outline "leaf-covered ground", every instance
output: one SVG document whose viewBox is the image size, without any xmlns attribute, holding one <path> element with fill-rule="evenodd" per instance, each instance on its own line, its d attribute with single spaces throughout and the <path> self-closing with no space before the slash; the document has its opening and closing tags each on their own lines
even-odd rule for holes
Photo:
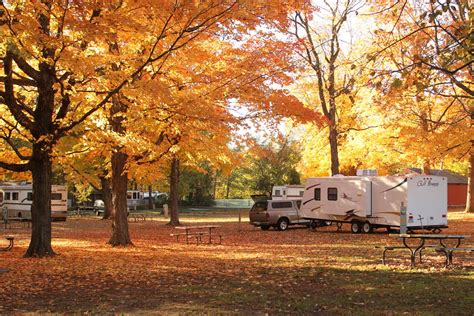
<svg viewBox="0 0 474 316">
<path fill-rule="evenodd" d="M 350 234 L 347 226 L 339 233 L 334 226 L 311 231 L 306 228 L 292 228 L 284 232 L 274 230 L 262 231 L 244 222 L 239 226 L 236 212 L 225 216 L 217 214 L 195 217 L 187 216 L 182 218 L 182 224 L 220 223 L 219 232 L 226 236 L 222 245 L 186 245 L 169 236 L 174 231 L 163 218 L 142 222 L 130 222 L 130 229 L 135 248 L 112 248 L 106 244 L 110 235 L 111 223 L 95 217 L 81 218 L 69 218 L 66 223 L 53 223 L 53 247 L 59 256 L 43 259 L 22 259 L 29 242 L 29 229 L 18 224 L 9 229 L 0 228 L 0 247 L 7 243 L 3 236 L 13 234 L 16 238 L 15 248 L 9 252 L 0 252 L 0 267 L 10 271 L 0 274 L 0 314 L 34 312 L 72 313 L 195 314 L 267 314 L 403 314 L 472 314 L 474 310 L 474 253 L 456 253 L 453 267 L 445 270 L 442 256 L 426 249 L 425 261 L 414 269 L 409 269 L 409 259 L 407 251 L 388 252 L 388 266 L 381 265 L 381 251 L 373 246 L 399 243 L 382 231 L 372 234 Z M 450 213 L 450 228 L 445 233 L 459 233 L 473 235 L 466 244 L 474 246 L 474 216 Z"/>
</svg>

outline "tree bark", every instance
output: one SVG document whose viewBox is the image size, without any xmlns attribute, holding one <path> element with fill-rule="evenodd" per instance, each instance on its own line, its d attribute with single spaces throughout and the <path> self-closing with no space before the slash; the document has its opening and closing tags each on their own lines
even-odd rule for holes
<svg viewBox="0 0 474 316">
<path fill-rule="evenodd" d="M 150 184 L 148 187 L 148 197 L 149 195 L 148 204 L 148 208 L 150 209 L 154 209 L 154 198 L 152 196 L 152 187 Z"/>
<path fill-rule="evenodd" d="M 133 245 L 130 238 L 128 227 L 128 220 L 127 191 L 128 175 L 125 169 L 128 156 L 124 153 L 114 151 L 112 155 L 112 197 L 114 212 L 112 224 L 112 236 L 108 243 L 114 246 L 126 246 Z"/>
<path fill-rule="evenodd" d="M 334 125 L 330 125 L 329 129 L 329 139 L 331 155 L 331 174 L 334 175 L 339 174 L 339 165 L 338 146 L 338 141 L 337 143 L 338 134 L 337 127 Z"/>
<path fill-rule="evenodd" d="M 102 176 L 100 178 L 104 204 L 104 212 L 103 219 L 112 219 L 114 216 L 114 211 L 112 199 L 112 191 L 110 182 L 106 177 Z"/>
<path fill-rule="evenodd" d="M 425 159 L 423 162 L 422 174 L 425 175 L 430 175 L 431 171 L 430 173 L 431 168 L 431 164 L 429 159 Z"/>
<path fill-rule="evenodd" d="M 27 257 L 44 257 L 56 255 L 52 248 L 51 241 L 52 226 L 51 223 L 51 183 L 52 165 L 49 153 L 45 151 L 41 143 L 33 145 L 33 156 L 31 169 L 33 180 L 33 199 L 31 208 L 32 224 L 31 240 L 28 248 L 24 256 Z"/>
<path fill-rule="evenodd" d="M 32 226 L 31 240 L 24 257 L 46 257 L 55 255 L 51 243 L 52 234 L 51 215 L 51 187 L 52 169 L 51 150 L 55 143 L 50 137 L 53 133 L 54 126 L 52 122 L 55 102 L 55 91 L 53 87 L 55 82 L 55 68 L 45 62 L 40 62 L 39 67 L 38 89 L 37 106 L 33 113 L 34 123 L 31 127 L 31 133 L 35 140 L 32 147 L 32 155 L 30 159 L 33 184 L 33 199 L 31 208 Z M 46 58 L 52 56 L 52 52 L 45 48 L 42 55 Z"/>
<path fill-rule="evenodd" d="M 230 193 L 231 181 L 231 177 L 230 175 L 227 179 L 226 184 L 226 199 L 229 199 Z"/>
<path fill-rule="evenodd" d="M 112 246 L 124 246 L 133 245 L 130 238 L 128 227 L 128 208 L 127 204 L 128 174 L 126 170 L 126 166 L 128 155 L 124 153 L 122 147 L 117 145 L 113 148 L 111 161 L 112 169 L 112 202 L 114 210 L 113 211 L 114 214 L 112 224 L 112 236 L 109 242 Z M 113 131 L 121 135 L 125 135 L 126 129 L 124 125 L 123 126 L 124 117 L 128 109 L 127 105 L 122 102 L 121 101 L 119 96 L 115 96 L 113 99 L 109 120 Z"/>
<path fill-rule="evenodd" d="M 178 199 L 179 171 L 179 159 L 173 158 L 171 163 L 170 184 L 170 220 L 169 225 L 180 225 L 179 219 L 178 208 Z"/>
<path fill-rule="evenodd" d="M 467 195 L 466 206 L 465 211 L 469 213 L 474 213 L 474 160 L 474 140 L 471 140 L 471 145 L 469 157 L 469 169 L 468 186 Z"/>
</svg>

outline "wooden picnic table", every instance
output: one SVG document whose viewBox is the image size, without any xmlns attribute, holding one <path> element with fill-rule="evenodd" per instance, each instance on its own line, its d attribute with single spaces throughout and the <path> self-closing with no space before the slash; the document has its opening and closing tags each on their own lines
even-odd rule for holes
<svg viewBox="0 0 474 316">
<path fill-rule="evenodd" d="M 390 234 L 389 237 L 394 237 L 402 239 L 403 247 L 389 246 L 385 246 L 384 257 L 386 250 L 392 250 L 395 248 L 405 248 L 410 251 L 411 259 L 411 266 L 414 267 L 417 253 L 420 253 L 420 262 L 421 260 L 421 253 L 424 248 L 435 248 L 439 250 L 443 251 L 443 249 L 460 249 L 459 247 L 462 241 L 470 237 L 469 235 L 459 235 L 437 234 Z M 429 241 L 438 241 L 440 245 L 427 245 L 426 242 Z M 408 240 L 418 240 L 418 243 L 410 245 Z M 455 245 L 454 247 L 447 244 L 447 241 L 454 241 Z M 451 256 L 453 252 L 450 252 L 449 256 Z M 447 258 L 448 254 L 446 254 Z"/>
<path fill-rule="evenodd" d="M 206 234 L 208 235 L 208 240 L 210 245 L 212 242 L 212 237 L 213 231 L 221 226 L 217 225 L 198 225 L 196 226 L 179 226 L 175 227 L 175 229 L 180 230 L 184 230 L 185 232 L 183 233 L 186 239 L 186 243 L 189 243 L 189 238 L 195 237 L 196 238 L 196 242 L 197 244 L 202 243 L 202 236 Z M 172 236 L 176 236 L 178 241 L 180 234 L 171 234 Z M 222 240 L 222 236 L 218 234 L 219 238 L 220 244 Z"/>
</svg>

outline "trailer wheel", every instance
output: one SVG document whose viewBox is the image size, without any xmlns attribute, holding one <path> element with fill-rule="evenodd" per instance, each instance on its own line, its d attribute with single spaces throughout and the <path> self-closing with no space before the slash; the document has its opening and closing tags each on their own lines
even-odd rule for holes
<svg viewBox="0 0 474 316">
<path fill-rule="evenodd" d="M 372 233 L 373 231 L 373 226 L 367 221 L 362 224 L 362 232 L 365 233 Z"/>
<path fill-rule="evenodd" d="M 351 232 L 355 234 L 356 233 L 360 233 L 361 229 L 361 223 L 357 221 L 353 221 L 352 223 L 351 221 Z"/>
<path fill-rule="evenodd" d="M 286 218 L 282 218 L 278 220 L 277 226 L 278 230 L 283 231 L 287 229 L 289 225 L 289 220 Z"/>
</svg>

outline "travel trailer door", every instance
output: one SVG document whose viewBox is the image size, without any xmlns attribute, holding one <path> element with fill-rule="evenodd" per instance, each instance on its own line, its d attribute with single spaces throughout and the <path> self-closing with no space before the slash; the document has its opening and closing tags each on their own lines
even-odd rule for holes
<svg viewBox="0 0 474 316">
<path fill-rule="evenodd" d="M 426 226 L 447 226 L 447 180 L 445 177 L 429 176 L 416 176 L 407 179 L 407 213 L 408 219 L 407 221 L 408 227 L 418 227 L 422 228 Z"/>
</svg>

